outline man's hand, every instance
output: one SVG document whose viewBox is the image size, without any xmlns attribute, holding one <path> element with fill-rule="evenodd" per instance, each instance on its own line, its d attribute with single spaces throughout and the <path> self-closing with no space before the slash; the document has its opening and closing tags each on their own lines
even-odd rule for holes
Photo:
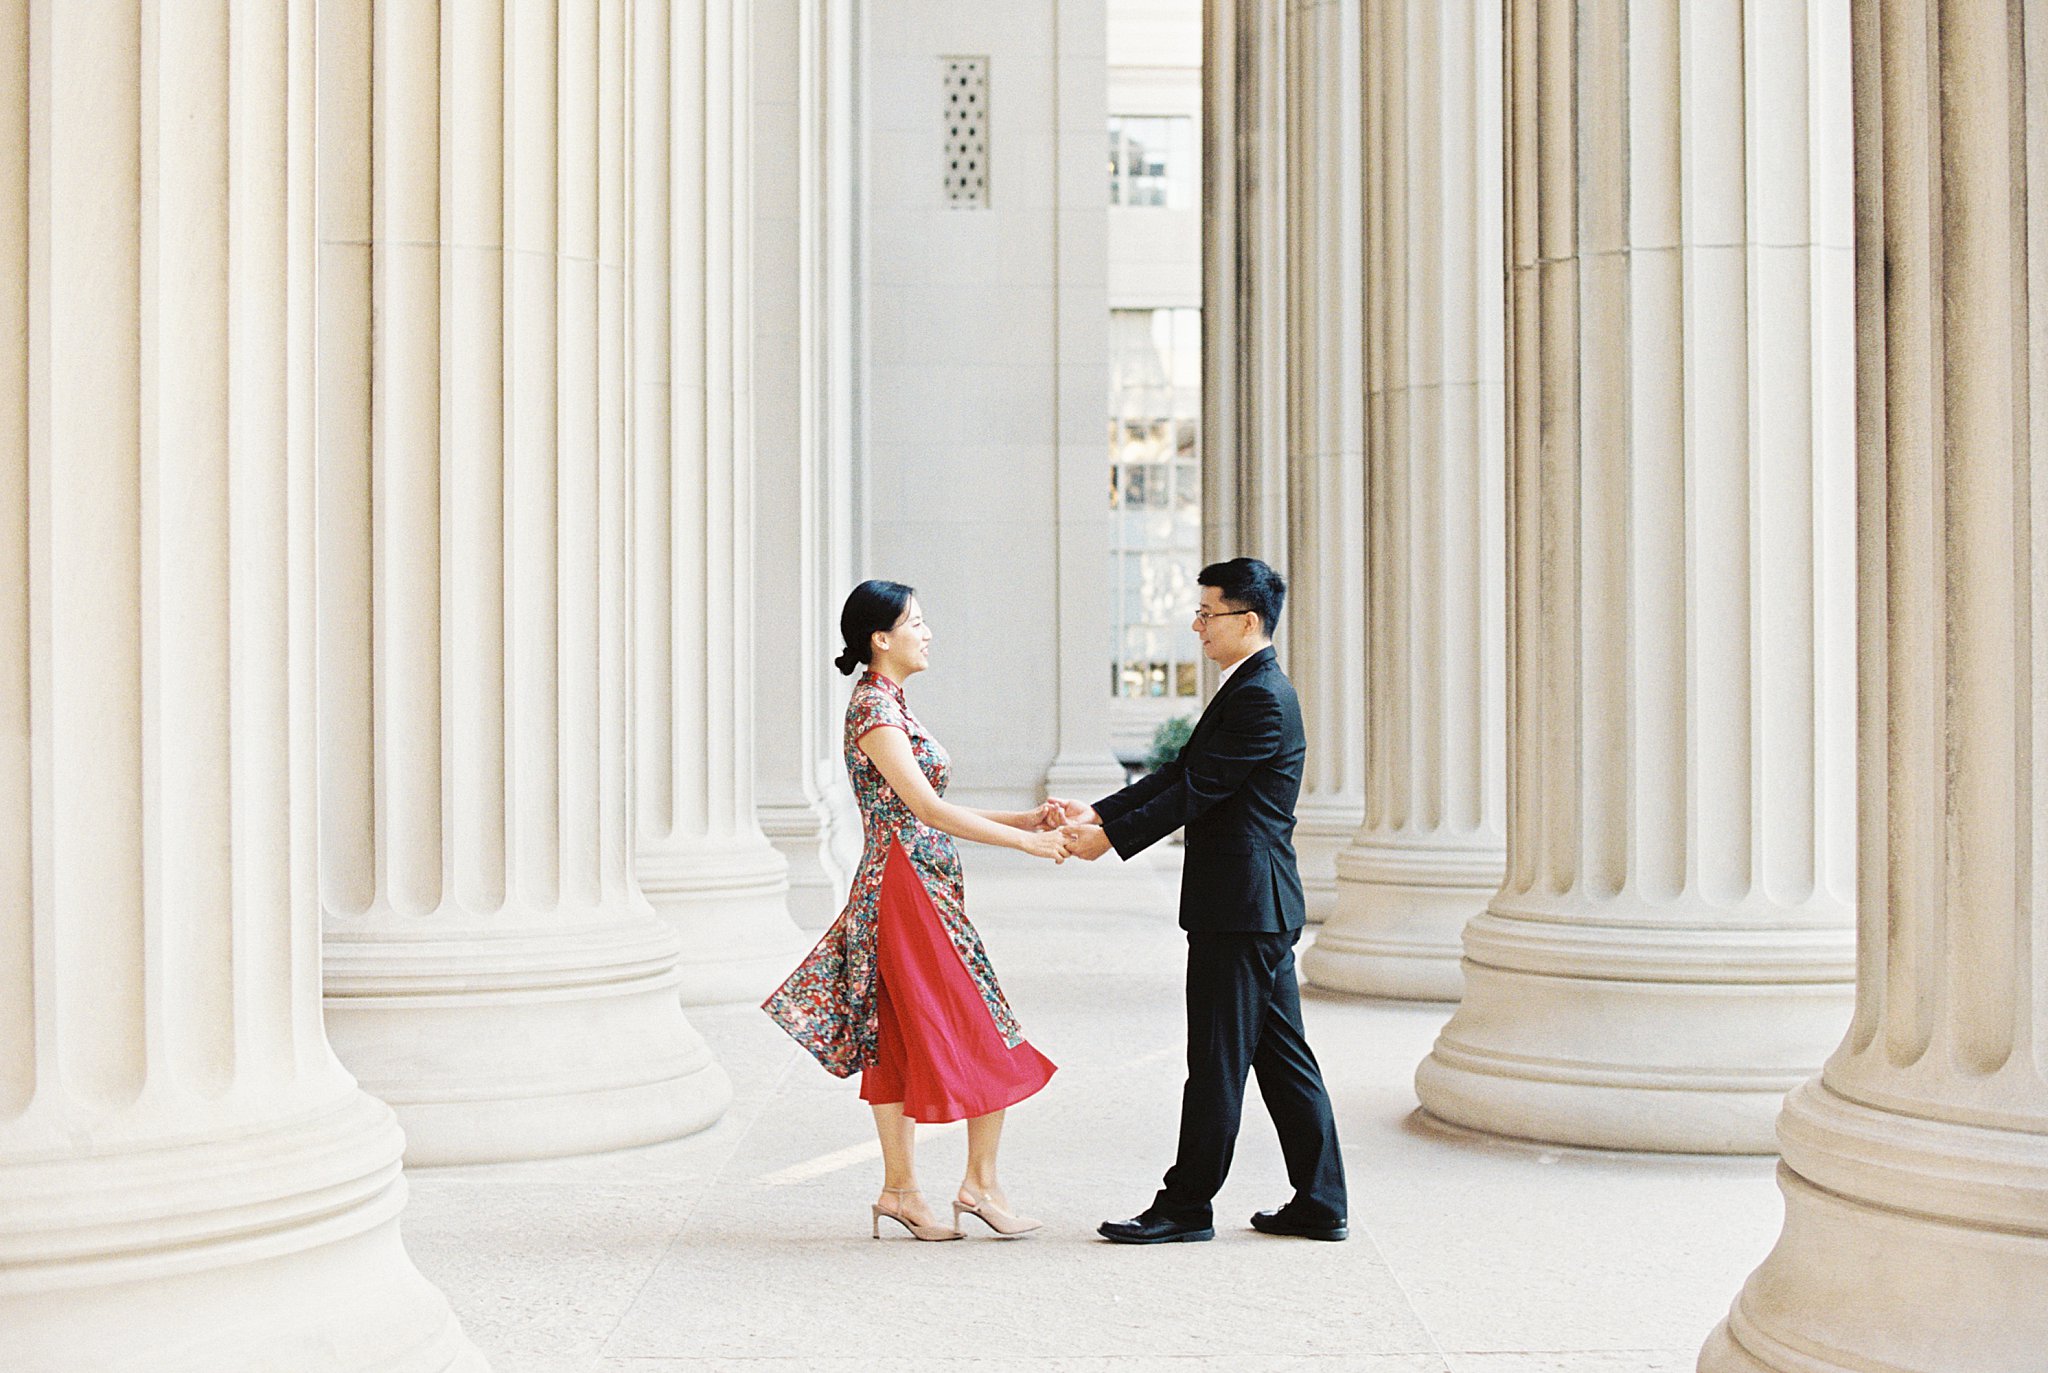
<svg viewBox="0 0 2048 1373">
<path fill-rule="evenodd" d="M 1092 861 L 1109 851 L 1111 846 L 1105 832 L 1098 823 L 1068 824 L 1061 831 L 1068 855 Z"/>
<path fill-rule="evenodd" d="M 1099 826 L 1102 822 L 1093 807 L 1085 803 L 1048 797 L 1044 808 L 1049 811 L 1057 807 L 1060 818 L 1058 822 L 1067 825 L 1078 825 Z"/>
</svg>

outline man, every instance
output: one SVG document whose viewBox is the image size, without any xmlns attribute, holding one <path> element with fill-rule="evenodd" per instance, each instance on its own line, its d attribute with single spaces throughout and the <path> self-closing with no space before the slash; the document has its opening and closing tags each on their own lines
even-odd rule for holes
<svg viewBox="0 0 2048 1373">
<path fill-rule="evenodd" d="M 1262 1233 L 1341 1241 L 1347 1237 L 1346 1192 L 1331 1104 L 1303 1030 L 1293 950 L 1305 921 L 1305 903 L 1292 840 L 1306 741 L 1295 691 L 1277 664 L 1270 637 L 1286 591 L 1281 577 L 1258 559 L 1240 558 L 1208 566 L 1197 578 L 1203 594 L 1194 625 L 1206 656 L 1222 668 L 1222 682 L 1177 760 L 1090 807 L 1062 801 L 1069 852 L 1091 861 L 1112 846 L 1125 859 L 1185 826 L 1186 852 L 1179 921 L 1187 933 L 1188 1067 L 1176 1160 L 1149 1208 L 1130 1220 L 1102 1223 L 1099 1233 L 1119 1243 L 1145 1244 L 1213 1239 L 1212 1201 L 1227 1175 L 1239 1126 L 1247 1073 L 1254 1072 L 1277 1129 L 1295 1196 L 1277 1211 L 1257 1213 L 1250 1223 Z"/>
</svg>

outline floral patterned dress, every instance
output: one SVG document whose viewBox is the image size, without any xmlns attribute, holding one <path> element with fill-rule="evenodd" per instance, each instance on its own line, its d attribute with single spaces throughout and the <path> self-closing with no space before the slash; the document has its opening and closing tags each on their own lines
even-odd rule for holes
<svg viewBox="0 0 2048 1373">
<path fill-rule="evenodd" d="M 863 819 L 864 851 L 845 907 L 825 936 L 762 1008 L 836 1077 L 880 1068 L 893 1087 L 904 1065 L 886 1060 L 908 1053 L 911 1085 L 904 1112 L 918 1120 L 951 1119 L 999 1108 L 1039 1088 L 1053 1068 L 1025 1042 L 980 939 L 965 913 L 963 872 L 953 838 L 920 822 L 860 747 L 860 740 L 877 727 L 902 730 L 927 781 L 942 795 L 949 781 L 949 756 L 908 709 L 900 684 L 867 670 L 857 680 L 846 714 L 843 755 Z M 962 1003 L 987 1013 L 960 1015 Z M 924 1114 L 913 1108 L 917 1097 L 927 1098 Z"/>
</svg>

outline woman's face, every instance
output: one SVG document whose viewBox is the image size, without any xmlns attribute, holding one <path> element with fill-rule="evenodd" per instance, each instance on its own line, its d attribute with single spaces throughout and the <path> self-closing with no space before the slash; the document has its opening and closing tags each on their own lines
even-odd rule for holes
<svg viewBox="0 0 2048 1373">
<path fill-rule="evenodd" d="M 875 636 L 879 659 L 897 670 L 893 675 L 901 677 L 926 669 L 930 666 L 929 649 L 933 636 L 916 598 L 911 597 L 903 615 L 891 629 Z"/>
</svg>

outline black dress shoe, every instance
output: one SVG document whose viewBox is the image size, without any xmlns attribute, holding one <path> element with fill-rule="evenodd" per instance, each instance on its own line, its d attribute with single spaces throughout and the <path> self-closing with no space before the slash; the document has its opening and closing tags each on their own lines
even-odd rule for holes
<svg viewBox="0 0 2048 1373">
<path fill-rule="evenodd" d="M 1147 1244 L 1208 1241 L 1214 1238 L 1214 1226 L 1189 1224 L 1162 1216 L 1148 1210 L 1127 1221 L 1105 1221 L 1099 1227 L 1099 1233 L 1108 1240 L 1128 1244 Z"/>
<path fill-rule="evenodd" d="M 1326 1241 L 1341 1241 L 1348 1238 L 1348 1226 L 1345 1221 L 1306 1223 L 1292 1215 L 1284 1207 L 1275 1211 L 1259 1211 L 1252 1216 L 1251 1225 L 1261 1233 Z"/>
</svg>

